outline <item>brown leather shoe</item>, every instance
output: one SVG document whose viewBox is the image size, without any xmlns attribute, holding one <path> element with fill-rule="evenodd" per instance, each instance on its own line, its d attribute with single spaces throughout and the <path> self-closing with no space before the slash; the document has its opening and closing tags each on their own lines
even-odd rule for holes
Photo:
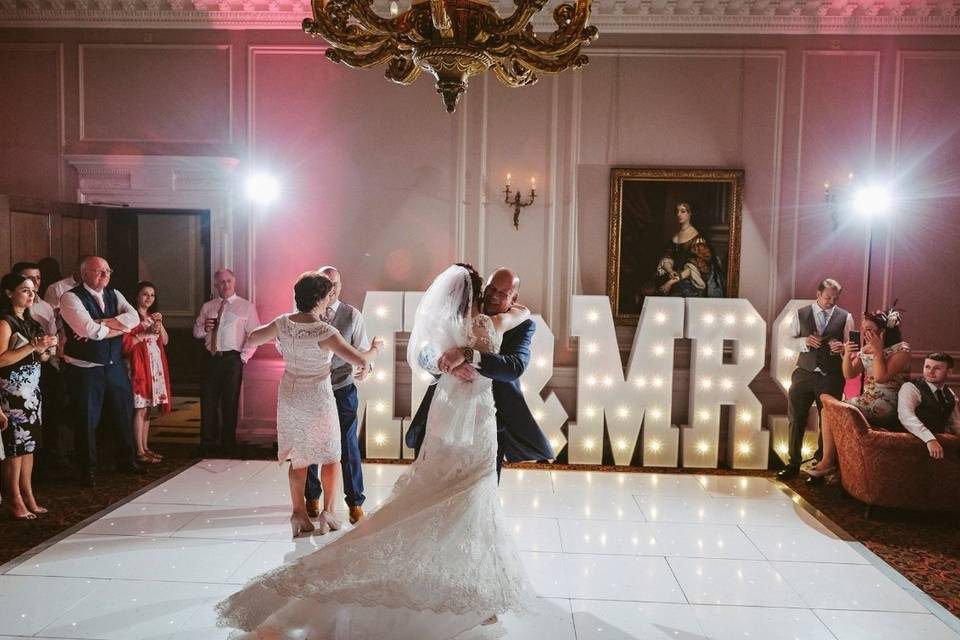
<svg viewBox="0 0 960 640">
<path fill-rule="evenodd" d="M 355 524 L 364 517 L 364 512 L 361 506 L 352 506 L 349 510 L 349 520 L 351 524 Z"/>
<path fill-rule="evenodd" d="M 320 499 L 305 499 L 306 505 L 306 510 L 309 517 L 314 518 L 319 517 L 320 513 Z"/>
</svg>

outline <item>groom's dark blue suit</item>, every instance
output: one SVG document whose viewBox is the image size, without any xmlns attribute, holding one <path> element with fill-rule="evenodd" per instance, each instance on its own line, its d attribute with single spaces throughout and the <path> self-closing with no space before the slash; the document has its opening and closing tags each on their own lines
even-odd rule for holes
<svg viewBox="0 0 960 640">
<path fill-rule="evenodd" d="M 531 341 L 536 329 L 534 321 L 528 319 L 516 327 L 504 333 L 499 354 L 483 353 L 480 357 L 479 374 L 493 380 L 492 389 L 496 410 L 498 438 L 497 468 L 498 476 L 504 459 L 509 462 L 544 461 L 555 458 L 554 451 L 527 406 L 520 387 L 519 379 L 529 363 Z M 430 385 L 410 425 L 405 437 L 406 444 L 418 453 L 424 438 L 429 409 L 437 386 Z"/>
</svg>

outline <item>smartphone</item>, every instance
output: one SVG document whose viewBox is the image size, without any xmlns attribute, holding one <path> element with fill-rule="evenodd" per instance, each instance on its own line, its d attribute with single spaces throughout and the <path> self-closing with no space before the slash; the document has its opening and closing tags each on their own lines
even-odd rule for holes
<svg viewBox="0 0 960 640">
<path fill-rule="evenodd" d="M 849 332 L 849 336 L 848 340 L 855 343 L 857 345 L 861 345 L 861 332 L 857 330 L 853 330 Z"/>
</svg>

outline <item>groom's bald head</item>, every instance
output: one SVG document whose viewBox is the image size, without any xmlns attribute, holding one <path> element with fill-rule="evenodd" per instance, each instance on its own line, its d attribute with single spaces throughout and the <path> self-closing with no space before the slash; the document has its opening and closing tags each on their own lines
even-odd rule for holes
<svg viewBox="0 0 960 640">
<path fill-rule="evenodd" d="M 483 301 L 484 313 L 491 315 L 506 312 L 517 300 L 520 284 L 520 278 L 514 271 L 501 267 L 492 272 L 485 285 Z"/>
</svg>

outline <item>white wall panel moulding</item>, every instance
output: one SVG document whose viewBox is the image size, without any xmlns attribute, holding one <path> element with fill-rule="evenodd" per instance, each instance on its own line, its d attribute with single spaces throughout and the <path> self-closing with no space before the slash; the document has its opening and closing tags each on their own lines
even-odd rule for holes
<svg viewBox="0 0 960 640">
<path fill-rule="evenodd" d="M 603 34 L 654 33 L 884 34 L 960 34 L 960 0 L 922 0 L 907 3 L 900 0 L 857 0 L 849 2 L 821 0 L 594 0 L 591 22 Z M 299 29 L 302 20 L 310 14 L 310 4 L 302 0 L 42 0 L 0 0 L 0 27 L 80 27 L 158 29 L 168 28 L 227 29 Z M 551 0 L 533 22 L 538 30 L 547 31 L 555 28 L 552 18 L 553 7 L 561 0 Z M 502 15 L 514 10 L 511 0 L 490 0 Z M 374 0 L 374 7 L 382 15 L 389 16 L 389 0 Z"/>
</svg>

